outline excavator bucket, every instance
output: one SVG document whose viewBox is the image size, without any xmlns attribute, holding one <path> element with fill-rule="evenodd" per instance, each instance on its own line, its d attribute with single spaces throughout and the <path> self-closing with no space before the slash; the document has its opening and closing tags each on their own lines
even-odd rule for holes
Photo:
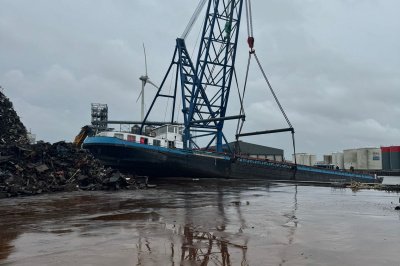
<svg viewBox="0 0 400 266">
<path fill-rule="evenodd" d="M 86 138 L 90 133 L 93 130 L 88 126 L 83 126 L 79 134 L 75 137 L 75 139 L 73 143 L 78 149 L 80 149 L 83 143 Z"/>
</svg>

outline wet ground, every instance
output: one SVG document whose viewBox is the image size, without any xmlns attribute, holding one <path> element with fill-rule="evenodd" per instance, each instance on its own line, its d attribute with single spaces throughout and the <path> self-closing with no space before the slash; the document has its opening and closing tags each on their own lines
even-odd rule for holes
<svg viewBox="0 0 400 266">
<path fill-rule="evenodd" d="M 187 180 L 158 181 L 156 189 L 108 192 L 75 192 L 0 200 L 0 265 L 364 265 L 400 265 L 400 211 L 393 210 L 399 203 L 399 194 L 370 190 L 354 192 L 349 189 L 338 189 L 327 187 L 297 186 L 286 184 L 270 184 L 263 182 L 254 182 L 203 180 Z"/>
</svg>

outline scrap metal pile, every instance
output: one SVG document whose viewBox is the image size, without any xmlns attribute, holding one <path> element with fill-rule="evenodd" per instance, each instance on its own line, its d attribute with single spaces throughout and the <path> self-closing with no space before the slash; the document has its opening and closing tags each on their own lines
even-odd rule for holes
<svg viewBox="0 0 400 266">
<path fill-rule="evenodd" d="M 78 150 L 72 143 L 60 142 L 52 144 L 40 141 L 36 144 L 30 145 L 27 136 L 27 131 L 25 127 L 21 122 L 10 101 L 1 91 L 0 94 L 0 198 L 24 195 L 30 195 L 39 194 L 44 192 L 82 190 L 108 190 L 136 188 L 137 186 L 132 177 L 121 174 L 119 171 L 110 168 L 105 169 L 103 165 L 88 152 L 84 150 Z"/>
<path fill-rule="evenodd" d="M 21 122 L 16 112 L 13 108 L 13 104 L 9 100 L 1 91 L 0 94 L 0 145 L 4 145 L 10 143 L 29 144 L 29 141 L 27 137 L 27 131 L 25 127 Z"/>
</svg>

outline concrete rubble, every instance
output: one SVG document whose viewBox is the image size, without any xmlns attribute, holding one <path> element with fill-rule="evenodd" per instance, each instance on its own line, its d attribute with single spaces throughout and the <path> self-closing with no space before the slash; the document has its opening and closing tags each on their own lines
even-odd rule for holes
<svg viewBox="0 0 400 266">
<path fill-rule="evenodd" d="M 107 169 L 86 150 L 78 150 L 73 144 L 62 141 L 52 144 L 40 141 L 36 144 L 30 144 L 27 135 L 27 131 L 13 108 L 13 104 L 9 100 L 1 91 L 0 94 L 0 198 L 27 195 L 33 195 L 48 192 L 82 190 L 105 190 L 132 189 L 144 186 L 136 182 L 133 175 L 125 175 L 116 170 L 109 168 Z"/>
</svg>

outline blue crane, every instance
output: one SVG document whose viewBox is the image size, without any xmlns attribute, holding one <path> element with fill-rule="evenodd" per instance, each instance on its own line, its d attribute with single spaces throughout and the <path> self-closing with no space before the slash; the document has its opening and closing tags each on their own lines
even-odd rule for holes
<svg viewBox="0 0 400 266">
<path fill-rule="evenodd" d="M 201 1 L 181 38 L 176 39 L 176 45 L 171 63 L 164 78 L 142 123 L 141 132 L 145 125 L 152 125 L 147 119 L 158 98 L 169 98 L 173 100 L 171 116 L 169 122 L 174 125 L 174 118 L 177 111 L 177 98 L 180 90 L 182 101 L 182 112 L 184 120 L 183 142 L 186 149 L 199 148 L 195 142 L 195 138 L 210 136 L 206 149 L 216 140 L 216 150 L 222 152 L 223 145 L 229 147 L 227 140 L 223 132 L 224 120 L 244 118 L 244 115 L 226 117 L 226 112 L 233 75 L 236 54 L 243 0 L 205 0 Z M 185 39 L 202 8 L 207 3 L 206 11 L 196 63 L 192 61 L 185 44 Z M 165 82 L 174 66 L 176 66 L 174 88 L 173 92 L 166 93 Z"/>
<path fill-rule="evenodd" d="M 182 110 L 184 120 L 183 145 L 185 149 L 199 148 L 195 142 L 196 138 L 209 136 L 209 141 L 205 149 L 207 149 L 215 140 L 217 152 L 222 152 L 224 145 L 233 153 L 223 132 L 224 121 L 234 119 L 242 119 L 241 125 L 237 127 L 236 140 L 240 137 L 285 132 L 291 132 L 294 151 L 295 152 L 294 129 L 283 109 L 263 69 L 254 49 L 254 41 L 252 23 L 251 0 L 201 0 L 181 38 L 176 39 L 176 45 L 172 61 L 142 124 L 141 131 L 145 125 L 160 125 L 146 121 L 157 99 L 164 97 L 173 99 L 173 106 L 169 123 L 174 125 L 174 118 L 176 110 L 176 103 L 179 84 L 182 98 Z M 285 119 L 289 127 L 280 129 L 241 133 L 245 116 L 244 112 L 243 103 L 249 70 L 250 60 L 253 55 L 264 77 L 270 91 Z M 247 41 L 250 49 L 244 88 L 243 93 L 239 98 L 241 107 L 239 115 L 231 116 L 226 116 L 226 113 L 234 69 L 243 2 L 245 3 L 248 37 Z M 186 49 L 185 38 L 190 31 L 201 10 L 207 2 L 206 16 L 204 20 L 200 44 L 195 65 Z M 175 78 L 175 85 L 173 93 L 164 93 L 164 84 L 173 66 L 177 67 Z"/>
</svg>

